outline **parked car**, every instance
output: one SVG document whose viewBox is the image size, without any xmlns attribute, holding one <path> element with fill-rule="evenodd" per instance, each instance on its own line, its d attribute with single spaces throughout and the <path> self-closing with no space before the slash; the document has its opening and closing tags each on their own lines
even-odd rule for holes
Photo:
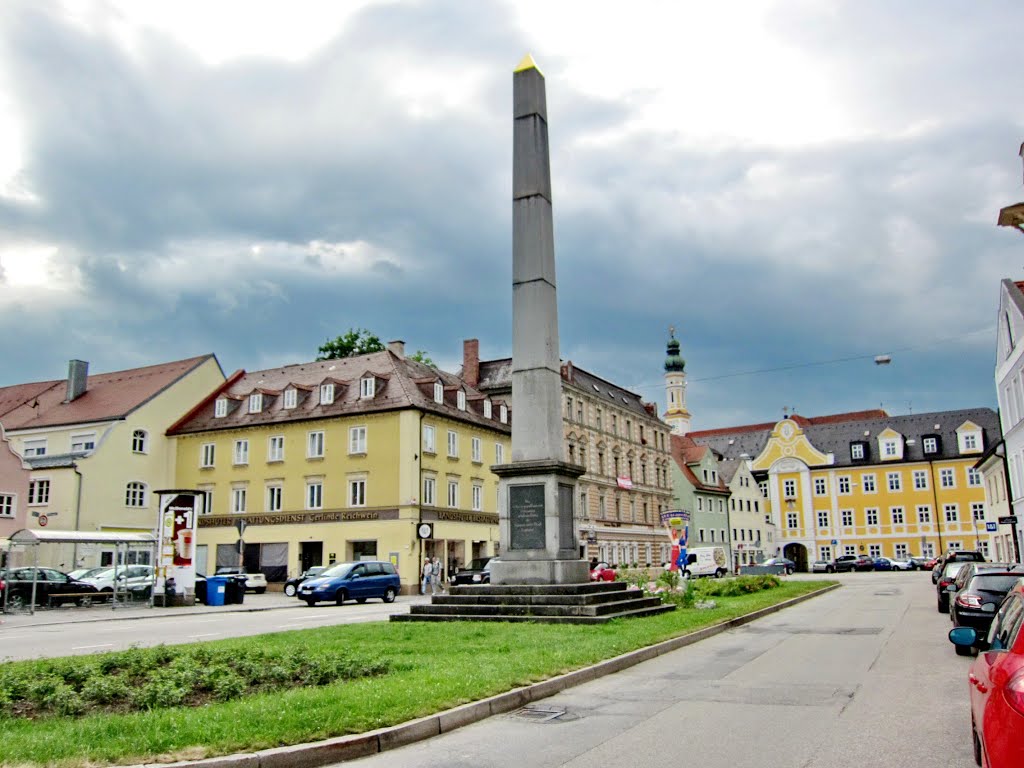
<svg viewBox="0 0 1024 768">
<path fill-rule="evenodd" d="M 874 559 L 874 569 L 880 571 L 913 570 L 909 560 L 900 560 L 892 558 L 878 557 Z"/>
<path fill-rule="evenodd" d="M 265 593 L 267 589 L 267 581 L 265 575 L 261 572 L 248 572 L 244 569 L 240 567 L 235 567 L 223 566 L 216 569 L 215 575 L 244 575 L 246 579 L 245 587 L 247 591 L 253 591 L 259 594 Z"/>
<path fill-rule="evenodd" d="M 842 555 L 835 558 L 831 564 L 832 572 L 870 571 L 875 569 L 874 559 L 866 555 Z"/>
<path fill-rule="evenodd" d="M 930 558 L 913 556 L 909 558 L 910 570 L 916 570 L 929 569 L 935 566 L 935 558 Z"/>
<path fill-rule="evenodd" d="M 303 572 L 300 576 L 287 579 L 284 584 L 284 593 L 289 597 L 297 595 L 298 586 L 307 579 L 317 577 L 327 570 L 328 566 L 314 566 Z"/>
<path fill-rule="evenodd" d="M 811 568 L 811 573 L 825 573 L 829 572 L 830 561 L 824 560 L 817 560 L 812 563 Z"/>
<path fill-rule="evenodd" d="M 392 563 L 384 561 L 362 561 L 358 562 L 341 563 L 330 568 L 315 578 L 306 580 L 299 585 L 297 596 L 311 606 L 320 601 L 332 601 L 340 605 L 347 600 L 354 600 L 359 603 L 363 603 L 370 598 L 381 598 L 386 604 L 394 601 L 400 590 L 400 579 Z"/>
<path fill-rule="evenodd" d="M 922 558 L 926 561 L 923 564 L 923 568 L 930 571 L 938 564 L 940 557 L 930 557 L 928 558 Z"/>
<path fill-rule="evenodd" d="M 98 591 L 94 585 L 71 578 L 68 574 L 49 568 L 36 568 L 26 567 L 0 571 L 0 606 L 5 605 L 10 610 L 17 610 L 32 602 L 33 581 L 35 581 L 35 605 L 42 606 L 75 603 L 82 606 L 89 606 L 98 596 Z"/>
<path fill-rule="evenodd" d="M 786 575 L 792 575 L 796 570 L 796 563 L 788 558 L 782 557 L 773 557 L 775 558 L 770 558 L 759 564 L 762 566 L 782 566 Z"/>
<path fill-rule="evenodd" d="M 932 580 L 933 584 L 937 583 L 939 576 L 942 572 L 942 568 L 946 563 L 960 561 L 985 562 L 984 554 L 979 551 L 965 550 L 952 550 L 939 558 L 932 570 Z"/>
<path fill-rule="evenodd" d="M 493 557 L 474 558 L 467 567 L 457 569 L 451 580 L 452 585 L 478 585 L 490 583 L 490 568 Z"/>
<path fill-rule="evenodd" d="M 73 579 L 82 580 L 89 576 L 105 570 L 110 566 L 102 566 L 104 567 L 84 568 L 74 570 L 68 573 L 68 576 Z"/>
<path fill-rule="evenodd" d="M 147 565 L 126 565 L 128 566 L 109 567 L 82 579 L 82 580 L 95 586 L 101 594 L 101 598 L 109 600 L 115 591 L 119 594 L 126 593 L 134 597 L 150 597 L 155 579 L 154 567 Z"/>
<path fill-rule="evenodd" d="M 971 711 L 971 726 L 974 757 L 979 766 L 1019 766 L 1024 752 L 1024 633 L 1021 629 L 1024 622 L 1024 586 L 1017 584 L 1007 595 L 996 612 L 987 636 L 982 638 L 975 628 L 963 626 L 950 629 L 949 638 L 957 647 L 976 648 L 980 651 L 968 674 Z"/>
<path fill-rule="evenodd" d="M 968 566 L 962 569 L 956 581 L 946 589 L 956 591 L 951 593 L 950 616 L 954 626 L 969 626 L 974 628 L 980 637 L 986 636 L 991 625 L 996 610 L 1006 595 L 1024 577 L 1024 567 L 1017 565 L 1001 568 L 987 568 L 977 571 Z M 960 655 L 970 655 L 972 649 L 956 645 L 956 652 Z M 962 584 L 960 577 L 965 573 L 969 574 Z"/>
<path fill-rule="evenodd" d="M 941 613 L 947 613 L 949 610 L 950 594 L 947 590 L 948 586 L 953 583 L 959 571 L 966 565 L 966 561 L 953 561 L 944 565 L 938 579 L 936 587 L 937 593 L 937 610 Z"/>
<path fill-rule="evenodd" d="M 614 568 L 605 562 L 600 562 L 590 570 L 590 581 L 614 581 L 616 576 Z"/>
</svg>

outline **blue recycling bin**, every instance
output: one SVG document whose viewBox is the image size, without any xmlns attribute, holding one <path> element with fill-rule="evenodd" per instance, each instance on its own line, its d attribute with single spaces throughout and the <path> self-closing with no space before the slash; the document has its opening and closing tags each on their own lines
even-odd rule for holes
<svg viewBox="0 0 1024 768">
<path fill-rule="evenodd" d="M 206 604 L 210 606 L 223 606 L 225 603 L 227 585 L 229 578 L 225 576 L 207 576 L 207 595 Z"/>
</svg>

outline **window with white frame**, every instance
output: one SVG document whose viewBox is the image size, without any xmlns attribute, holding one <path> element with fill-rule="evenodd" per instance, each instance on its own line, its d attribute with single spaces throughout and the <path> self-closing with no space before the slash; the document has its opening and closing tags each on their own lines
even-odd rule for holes
<svg viewBox="0 0 1024 768">
<path fill-rule="evenodd" d="M 897 525 L 903 525 L 905 522 L 905 512 L 903 506 L 898 506 L 890 508 L 892 524 Z"/>
<path fill-rule="evenodd" d="M 892 492 L 901 491 L 902 487 L 902 482 L 901 473 L 897 472 L 887 473 L 887 484 L 888 490 Z"/>
<path fill-rule="evenodd" d="M 894 550 L 895 558 L 900 560 L 904 560 L 908 558 L 909 554 L 908 549 L 908 545 L 904 543 L 898 543 L 894 545 Z"/>
<path fill-rule="evenodd" d="M 423 452 L 432 454 L 436 453 L 436 431 L 434 425 L 423 424 Z"/>
<path fill-rule="evenodd" d="M 95 449 L 95 433 L 73 435 L 71 438 L 70 448 L 71 452 L 90 451 Z"/>
<path fill-rule="evenodd" d="M 925 437 L 922 441 L 922 447 L 924 454 L 934 454 L 938 452 L 938 442 L 936 437 Z"/>
<path fill-rule="evenodd" d="M 349 428 L 349 454 L 363 454 L 367 453 L 367 426 L 356 426 Z"/>
<path fill-rule="evenodd" d="M 918 523 L 925 524 L 931 523 L 931 508 L 927 505 L 919 505 L 916 507 Z"/>
<path fill-rule="evenodd" d="M 844 545 L 844 555 L 856 555 L 856 545 Z"/>
<path fill-rule="evenodd" d="M 277 435 L 268 437 L 268 462 L 280 462 L 284 460 L 284 436 Z"/>
<path fill-rule="evenodd" d="M 474 483 L 472 486 L 472 511 L 482 511 L 482 502 L 483 486 L 478 483 Z"/>
<path fill-rule="evenodd" d="M 827 562 L 832 560 L 832 547 L 829 545 L 819 545 L 819 558 L 822 560 Z"/>
<path fill-rule="evenodd" d="M 863 474 L 861 477 L 862 488 L 864 493 L 876 493 L 876 476 L 873 474 Z"/>
<path fill-rule="evenodd" d="M 353 478 L 349 480 L 349 505 L 353 507 L 361 507 L 366 506 L 366 478 Z"/>
<path fill-rule="evenodd" d="M 23 456 L 26 457 L 42 456 L 47 454 L 47 439 L 34 439 L 32 440 L 25 440 L 23 448 Z"/>
<path fill-rule="evenodd" d="M 443 387 L 442 382 L 438 381 L 434 383 L 433 390 L 433 398 L 436 403 L 443 403 Z"/>
<path fill-rule="evenodd" d="M 244 465 L 248 464 L 249 450 L 249 441 L 246 439 L 243 439 L 234 441 L 233 462 L 234 465 Z"/>
<path fill-rule="evenodd" d="M 942 488 L 955 488 L 955 471 L 951 468 L 940 469 L 940 484 Z"/>
<path fill-rule="evenodd" d="M 228 402 L 226 398 L 218 398 L 215 402 L 215 410 L 214 414 L 216 418 L 226 417 L 227 413 L 228 407 Z"/>
<path fill-rule="evenodd" d="M 325 433 L 322 431 L 310 431 L 307 436 L 307 458 L 323 458 L 325 453 Z"/>
<path fill-rule="evenodd" d="M 473 437 L 471 441 L 471 449 L 472 461 L 478 463 L 482 463 L 482 440 L 478 437 Z"/>
<path fill-rule="evenodd" d="M 879 512 L 877 508 L 867 508 L 865 511 L 866 524 L 869 526 L 877 526 L 878 522 Z"/>
<path fill-rule="evenodd" d="M 447 456 L 453 458 L 458 458 L 458 433 L 454 430 L 447 430 Z"/>
<path fill-rule="evenodd" d="M 977 433 L 971 432 L 963 434 L 962 442 L 964 451 L 976 451 L 978 448 L 978 438 Z"/>
<path fill-rule="evenodd" d="M 459 481 L 448 479 L 448 506 L 451 508 L 457 508 L 459 500 Z"/>
<path fill-rule="evenodd" d="M 283 407 L 286 409 L 294 409 L 297 405 L 297 390 L 294 388 L 289 388 L 284 391 L 284 398 Z"/>
<path fill-rule="evenodd" d="M 928 490 L 928 472 L 924 469 L 919 470 L 913 470 L 913 486 L 915 490 Z"/>
<path fill-rule="evenodd" d="M 960 541 L 950 541 L 948 544 L 948 549 L 952 551 L 958 551 L 962 549 L 962 545 Z"/>
<path fill-rule="evenodd" d="M 321 509 L 323 506 L 323 481 L 318 479 L 316 480 L 307 480 L 306 487 L 306 509 Z"/>
<path fill-rule="evenodd" d="M 483 411 L 484 417 L 488 419 L 492 418 L 492 404 L 490 399 L 485 399 L 483 403 Z"/>
<path fill-rule="evenodd" d="M 829 528 L 829 512 L 824 510 L 819 510 L 817 513 L 817 523 L 820 528 Z"/>
<path fill-rule="evenodd" d="M 436 506 L 436 478 L 432 476 L 425 476 L 423 479 L 423 504 L 427 506 Z"/>
<path fill-rule="evenodd" d="M 758 481 L 758 486 L 762 497 L 768 497 L 768 483 L 766 480 Z"/>
<path fill-rule="evenodd" d="M 502 424 L 507 423 L 508 417 L 507 405 L 501 404 L 499 411 L 499 420 Z"/>
<path fill-rule="evenodd" d="M 952 503 L 954 504 L 945 504 L 943 508 L 945 520 L 947 522 L 958 522 L 958 504 Z"/>
<path fill-rule="evenodd" d="M 200 468 L 211 468 L 215 466 L 215 443 L 206 443 L 201 445 L 200 456 Z"/>
<path fill-rule="evenodd" d="M 967 473 L 967 485 L 970 487 L 981 487 L 983 483 L 982 480 L 982 475 L 980 471 L 969 466 L 966 471 Z"/>
<path fill-rule="evenodd" d="M 851 460 L 862 460 L 864 457 L 864 447 L 863 443 L 851 443 Z M 829 552 L 831 549 L 829 546 Z"/>
<path fill-rule="evenodd" d="M 898 457 L 899 453 L 898 446 L 898 440 L 895 438 L 886 438 L 881 441 L 881 452 L 883 458 L 891 458 Z"/>
<path fill-rule="evenodd" d="M 881 557 L 881 551 L 882 553 L 881 545 L 877 544 L 869 544 L 869 555 L 873 558 L 877 558 Z"/>
<path fill-rule="evenodd" d="M 249 413 L 258 413 L 262 411 L 262 407 L 263 397 L 262 393 L 257 392 L 249 395 L 248 408 Z"/>
<path fill-rule="evenodd" d="M 796 529 L 798 526 L 798 514 L 794 512 L 789 512 L 791 513 L 787 513 L 787 528 L 792 529 Z"/>
<path fill-rule="evenodd" d="M 934 557 L 935 553 L 935 547 L 934 543 L 930 542 L 923 542 L 921 546 L 921 552 L 922 556 L 926 558 L 930 558 Z"/>
<path fill-rule="evenodd" d="M 360 382 L 360 397 L 363 399 L 373 398 L 375 395 L 375 389 L 376 379 L 371 376 L 363 377 Z"/>
<path fill-rule="evenodd" d="M 457 408 L 461 411 L 466 411 L 466 393 L 462 390 L 457 390 Z"/>
<path fill-rule="evenodd" d="M 245 513 L 247 510 L 247 489 L 244 487 L 236 487 L 232 489 L 232 513 Z"/>
<path fill-rule="evenodd" d="M 972 502 L 971 507 L 972 519 L 976 521 L 983 521 L 985 517 L 985 506 L 983 502 Z"/>
<path fill-rule="evenodd" d="M 12 494 L 0 494 L 0 517 L 14 517 L 15 513 L 15 496 Z"/>
<path fill-rule="evenodd" d="M 146 506 L 146 486 L 143 482 L 133 481 L 126 484 L 125 505 L 128 507 L 141 508 Z"/>
<path fill-rule="evenodd" d="M 283 488 L 279 485 L 267 486 L 266 493 L 266 508 L 267 512 L 278 512 L 282 510 L 283 506 Z"/>
<path fill-rule="evenodd" d="M 792 479 L 787 479 L 783 481 L 783 494 L 785 498 L 790 499 L 796 498 L 796 482 Z"/>
<path fill-rule="evenodd" d="M 132 452 L 135 453 L 143 454 L 147 452 L 148 435 L 146 430 L 138 429 L 133 431 L 132 440 Z"/>
<path fill-rule="evenodd" d="M 853 510 L 849 509 L 841 510 L 841 521 L 843 527 L 852 527 L 853 525 L 854 515 Z"/>
<path fill-rule="evenodd" d="M 499 465 L 504 464 L 504 448 L 503 444 L 499 443 L 495 443 L 495 463 Z"/>
<path fill-rule="evenodd" d="M 320 405 L 326 405 L 333 404 L 335 397 L 335 387 L 334 383 L 325 383 L 320 385 Z"/>
<path fill-rule="evenodd" d="M 842 495 L 849 495 L 851 492 L 851 478 L 848 476 L 842 476 L 837 478 L 838 493 Z"/>
<path fill-rule="evenodd" d="M 817 496 L 823 496 L 827 494 L 827 480 L 823 477 L 816 477 L 814 480 L 814 494 Z"/>
</svg>

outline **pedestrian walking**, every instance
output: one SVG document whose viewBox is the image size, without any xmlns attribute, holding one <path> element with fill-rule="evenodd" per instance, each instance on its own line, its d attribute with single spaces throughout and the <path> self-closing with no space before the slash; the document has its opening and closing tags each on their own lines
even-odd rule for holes
<svg viewBox="0 0 1024 768">
<path fill-rule="evenodd" d="M 438 594 L 444 591 L 442 580 L 442 567 L 440 558 L 435 556 L 432 563 L 431 574 L 431 585 L 433 594 Z"/>
<path fill-rule="evenodd" d="M 430 558 L 425 558 L 421 574 L 422 575 L 421 594 L 425 595 L 430 593 L 433 569 L 433 564 Z"/>
</svg>

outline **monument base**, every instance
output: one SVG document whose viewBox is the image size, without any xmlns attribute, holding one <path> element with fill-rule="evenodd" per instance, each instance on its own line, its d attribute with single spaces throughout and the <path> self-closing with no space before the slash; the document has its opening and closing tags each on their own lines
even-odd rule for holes
<svg viewBox="0 0 1024 768">
<path fill-rule="evenodd" d="M 535 585 L 557 585 L 589 583 L 589 564 L 582 560 L 509 560 L 497 559 L 491 565 L 491 583 L 497 585 L 510 585 L 514 584 Z"/>
</svg>

